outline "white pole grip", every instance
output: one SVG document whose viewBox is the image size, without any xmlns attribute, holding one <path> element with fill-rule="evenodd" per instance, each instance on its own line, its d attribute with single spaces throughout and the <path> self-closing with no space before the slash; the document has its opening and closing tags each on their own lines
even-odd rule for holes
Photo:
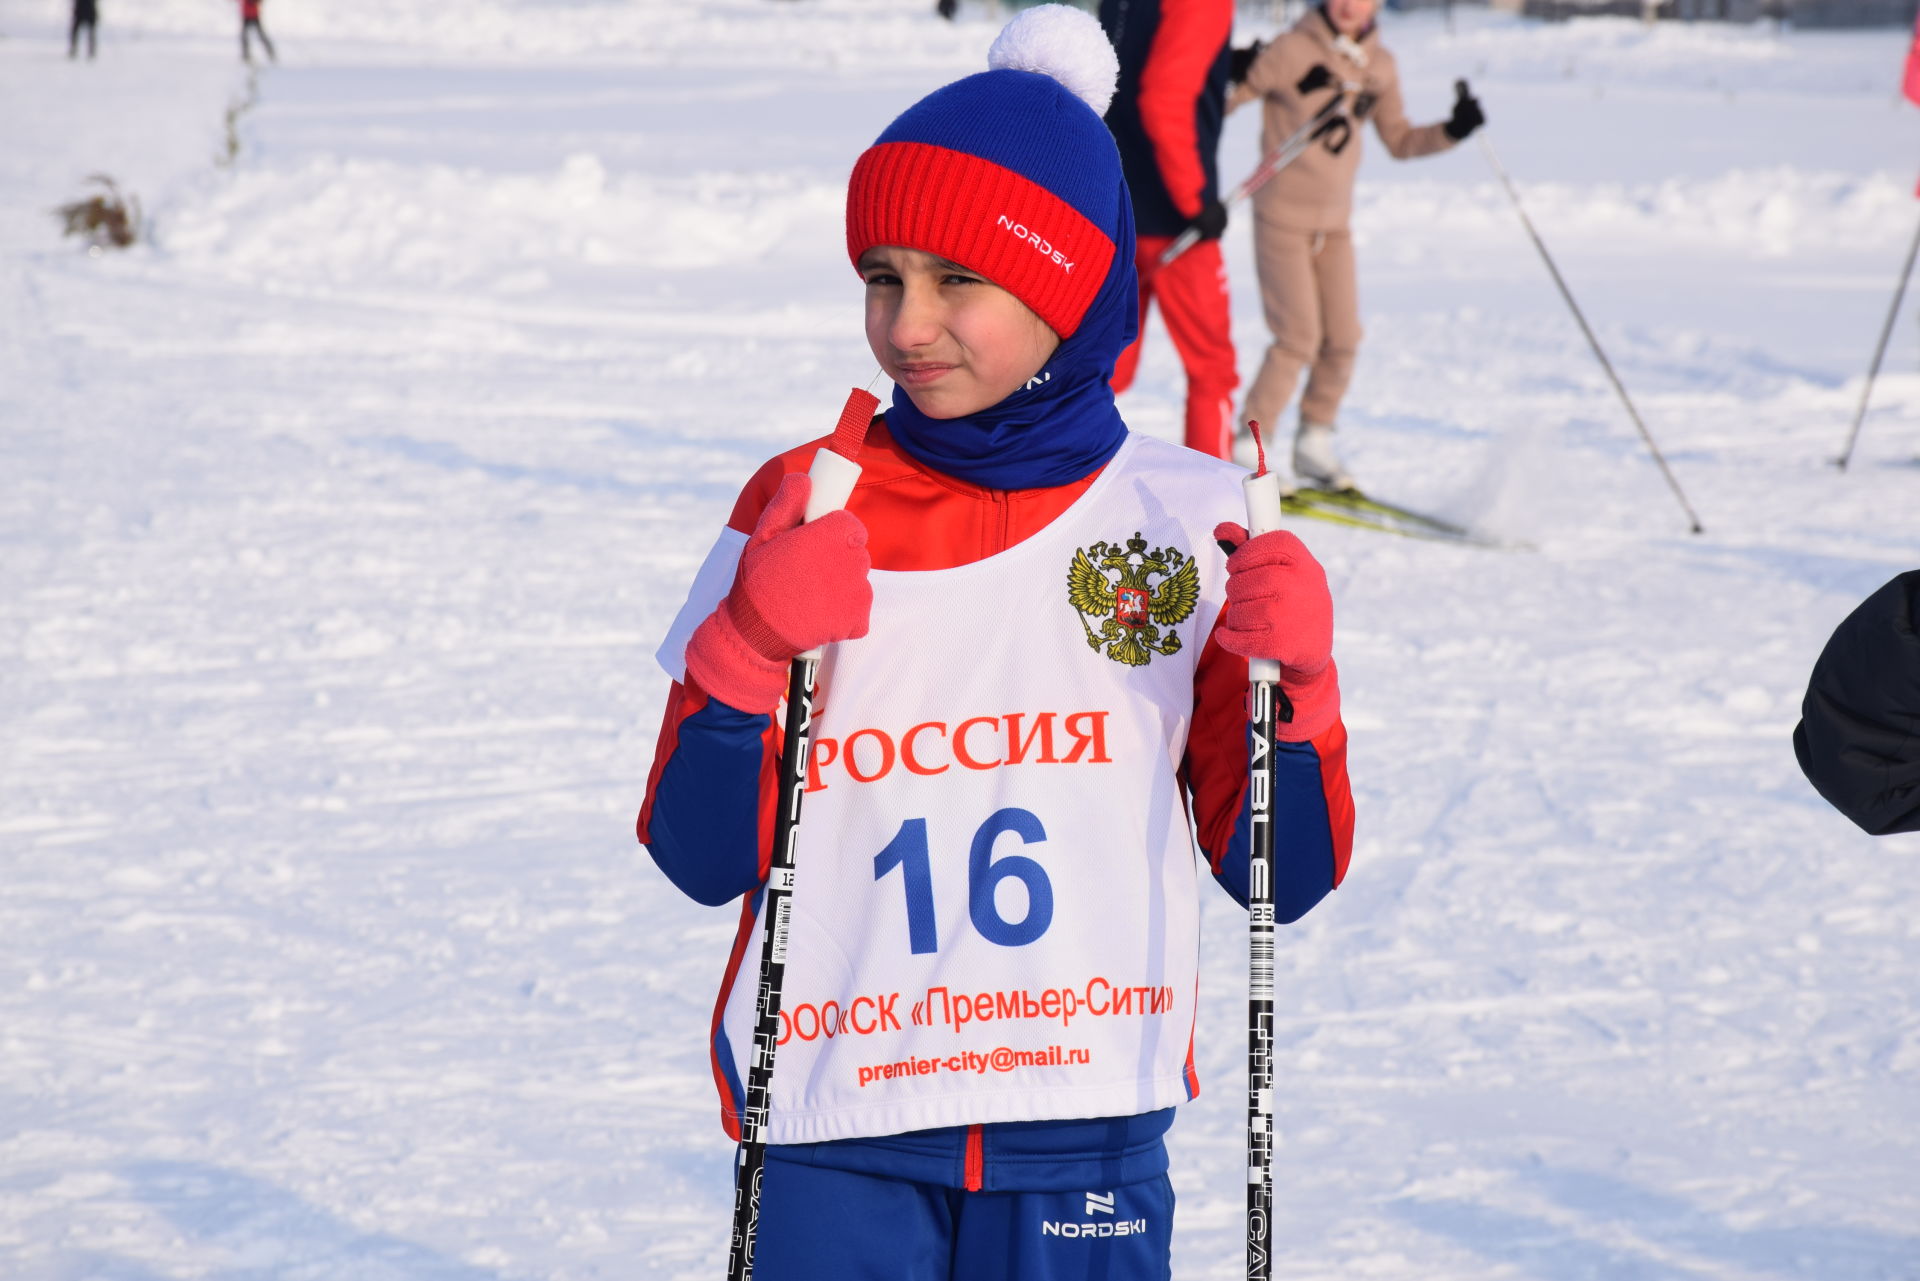
<svg viewBox="0 0 1920 1281">
<path fill-rule="evenodd" d="M 829 448 L 821 447 L 816 453 L 808 472 L 811 482 L 811 489 L 803 520 L 810 522 L 833 511 L 844 508 L 861 474 L 861 469 L 858 464 Z"/>
<path fill-rule="evenodd" d="M 804 514 L 805 521 L 810 522 L 822 516 L 844 508 L 862 471 L 858 464 L 829 448 L 821 447 L 816 453 L 808 472 L 811 482 L 811 489 Z M 824 649 L 817 648 L 797 657 L 804 661 L 819 661 Z"/>
<path fill-rule="evenodd" d="M 1244 477 L 1243 484 L 1247 509 L 1247 525 L 1250 536 L 1254 537 L 1282 528 L 1282 498 L 1278 473 L 1268 469 L 1265 473 Z"/>
<path fill-rule="evenodd" d="M 1262 473 L 1249 475 L 1243 481 L 1249 536 L 1254 537 L 1281 528 L 1282 498 L 1278 473 L 1269 470 Z M 1249 676 L 1252 682 L 1279 682 L 1280 668 L 1277 661 L 1266 659 L 1250 659 Z"/>
</svg>

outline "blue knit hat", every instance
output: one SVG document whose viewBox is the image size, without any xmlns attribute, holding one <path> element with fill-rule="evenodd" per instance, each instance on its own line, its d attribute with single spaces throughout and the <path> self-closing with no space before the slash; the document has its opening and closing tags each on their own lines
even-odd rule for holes
<svg viewBox="0 0 1920 1281">
<path fill-rule="evenodd" d="M 931 253 L 979 273 L 1023 301 L 1064 340 L 1033 384 L 967 419 L 927 420 L 898 390 L 887 419 L 897 439 L 922 461 L 962 478 L 999 487 L 1030 487 L 1076 479 L 1103 464 L 1126 434 L 1106 384 L 1116 360 L 1137 333 L 1138 304 L 1131 205 L 1115 142 L 1102 117 L 1117 84 L 1118 59 L 1096 19 L 1071 5 L 1047 4 L 1024 10 L 1000 33 L 989 54 L 989 69 L 936 90 L 897 117 L 860 158 L 849 182 L 846 229 L 851 262 L 876 245 L 896 245 Z"/>
<path fill-rule="evenodd" d="M 1028 9 L 1005 28 L 989 53 L 990 70 L 949 84 L 924 98 L 893 121 L 857 164 L 849 185 L 847 227 L 848 256 L 856 265 L 867 248 L 889 243 L 921 249 L 977 271 L 1019 297 L 1063 338 L 1072 336 L 1109 271 L 1129 204 L 1115 144 L 1101 116 L 1113 93 L 1118 61 L 1098 23 L 1084 12 L 1061 4 Z"/>
</svg>

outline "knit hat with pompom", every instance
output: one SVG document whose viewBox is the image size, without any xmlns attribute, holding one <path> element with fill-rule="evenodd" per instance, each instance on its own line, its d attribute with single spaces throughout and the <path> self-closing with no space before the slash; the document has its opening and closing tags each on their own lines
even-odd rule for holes
<svg viewBox="0 0 1920 1281">
<path fill-rule="evenodd" d="M 894 245 L 923 250 L 980 273 L 1020 299 L 1065 340 L 1075 334 L 1119 259 L 1131 274 L 1131 211 L 1115 144 L 1102 118 L 1118 82 L 1118 60 L 1096 18 L 1064 4 L 1044 4 L 1021 12 L 1000 34 L 989 52 L 988 71 L 964 78 L 930 94 L 894 120 L 856 164 L 849 186 L 846 227 L 849 256 L 855 263 L 873 245 Z"/>
</svg>

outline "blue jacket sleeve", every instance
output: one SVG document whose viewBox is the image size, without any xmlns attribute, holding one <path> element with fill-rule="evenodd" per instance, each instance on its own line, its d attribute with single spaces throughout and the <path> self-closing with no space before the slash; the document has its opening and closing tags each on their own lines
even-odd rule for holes
<svg viewBox="0 0 1920 1281">
<path fill-rule="evenodd" d="M 1274 888 L 1276 918 L 1281 924 L 1297 921 L 1336 887 L 1343 868 L 1336 849 L 1337 833 L 1326 794 L 1320 747 L 1317 742 L 1275 742 L 1272 762 L 1275 827 Z M 1239 814 L 1225 851 L 1213 862 L 1215 878 L 1243 908 L 1249 903 L 1251 791 L 1241 799 Z"/>
<path fill-rule="evenodd" d="M 1251 733 L 1247 720 L 1247 662 L 1227 652 L 1210 636 L 1197 667 L 1194 714 L 1184 764 L 1199 842 L 1215 878 L 1244 907 L 1248 898 Z M 1275 741 L 1272 759 L 1275 830 L 1275 901 L 1277 920 L 1291 922 L 1301 917 L 1342 881 L 1350 858 L 1354 816 L 1347 764 L 1345 725 L 1336 717 L 1327 729 L 1307 741 Z"/>
<path fill-rule="evenodd" d="M 747 713 L 711 698 L 677 723 L 677 736 L 662 730 L 662 748 L 667 758 L 656 766 L 654 783 L 643 818 L 642 840 L 652 858 L 673 884 L 697 902 L 711 906 L 722 905 L 757 889 L 762 881 L 759 816 L 771 717 L 764 713 Z M 669 721 L 677 714 L 670 702 Z"/>
</svg>

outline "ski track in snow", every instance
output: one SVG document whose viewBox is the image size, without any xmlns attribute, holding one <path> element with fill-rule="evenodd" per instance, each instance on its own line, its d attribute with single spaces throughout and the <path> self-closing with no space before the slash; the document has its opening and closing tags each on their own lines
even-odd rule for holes
<svg viewBox="0 0 1920 1281">
<path fill-rule="evenodd" d="M 508 1281 L 717 1275 L 731 1190 L 702 1047 L 733 915 L 681 901 L 630 838 L 665 686 L 650 655 L 738 485 L 765 455 L 825 430 L 848 385 L 871 377 L 839 224 L 845 169 L 894 110 L 979 64 L 996 23 L 980 8 L 953 26 L 879 0 L 292 5 L 267 12 L 284 61 L 247 83 L 222 12 L 192 0 L 107 11 L 97 65 L 68 65 L 52 13 L 0 7 L 0 765 L 0 1260 L 29 1281 Z M 1520 22 L 1467 12 L 1387 18 L 1417 119 L 1441 115 L 1454 75 L 1472 75 L 1503 162 L 1707 528 L 1695 538 L 1474 147 L 1413 165 L 1369 153 L 1356 221 L 1369 335 L 1347 417 L 1352 464 L 1386 496 L 1477 520 L 1538 550 L 1495 554 L 1302 524 L 1334 583 L 1360 833 L 1349 884 L 1284 938 L 1278 1277 L 1871 1281 L 1920 1277 L 1917 838 L 1865 839 L 1806 788 L 1787 742 L 1808 668 L 1835 622 L 1920 550 L 1913 311 L 1901 320 L 1851 472 L 1832 470 L 1907 235 L 1920 117 L 1892 99 L 1904 34 Z M 1199 1057 L 1205 1091 L 1174 1128 L 1178 1276 L 1240 1275 L 1244 926 L 1225 896 L 1208 895 Z M 151 243 L 97 258 L 58 240 L 47 212 L 101 170 L 141 196 Z M 1177 436 L 1182 385 L 1158 321 L 1126 413 L 1140 431 Z M 1261 328 L 1244 228 L 1228 237 L 1243 372 L 1257 366 Z M 1222 170 L 1252 163 L 1256 124 L 1230 120 Z"/>
</svg>

